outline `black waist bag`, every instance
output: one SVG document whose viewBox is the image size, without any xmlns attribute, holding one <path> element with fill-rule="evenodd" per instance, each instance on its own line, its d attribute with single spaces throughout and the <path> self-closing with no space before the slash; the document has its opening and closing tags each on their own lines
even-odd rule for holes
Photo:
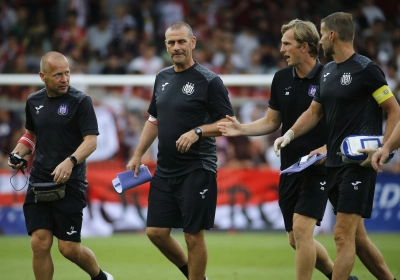
<svg viewBox="0 0 400 280">
<path fill-rule="evenodd" d="M 35 200 L 37 201 L 41 201 L 48 202 L 55 201 L 61 199 L 65 196 L 65 191 L 66 185 L 64 184 L 58 184 L 51 182 L 47 183 L 32 183 L 30 184 L 35 195 Z"/>
</svg>

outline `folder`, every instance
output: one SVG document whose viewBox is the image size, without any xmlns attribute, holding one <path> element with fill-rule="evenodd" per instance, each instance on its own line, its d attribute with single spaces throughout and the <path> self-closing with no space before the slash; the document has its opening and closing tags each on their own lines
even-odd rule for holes
<svg viewBox="0 0 400 280">
<path fill-rule="evenodd" d="M 152 177 L 152 176 L 147 166 L 143 165 L 142 164 L 139 168 L 138 176 L 136 179 L 134 176 L 134 170 L 130 170 L 123 172 L 117 174 L 117 178 L 113 179 L 112 183 L 115 189 L 118 193 L 122 193 L 124 191 L 138 186 L 147 182 L 149 182 Z"/>
<path fill-rule="evenodd" d="M 281 171 L 280 174 L 290 174 L 294 173 L 299 172 L 312 165 L 327 156 L 327 154 L 315 154 L 309 157 L 308 155 L 307 155 L 300 158 L 298 162 L 295 163 L 289 167 L 284 170 Z"/>
</svg>

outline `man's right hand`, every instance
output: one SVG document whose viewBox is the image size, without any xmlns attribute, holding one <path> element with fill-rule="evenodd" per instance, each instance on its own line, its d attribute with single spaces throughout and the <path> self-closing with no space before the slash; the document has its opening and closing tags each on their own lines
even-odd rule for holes
<svg viewBox="0 0 400 280">
<path fill-rule="evenodd" d="M 237 120 L 235 116 L 231 117 L 232 116 L 226 116 L 226 118 L 230 121 L 228 122 L 221 122 L 217 124 L 217 127 L 223 136 L 233 137 L 242 135 L 241 130 L 241 123 Z"/>
<path fill-rule="evenodd" d="M 137 178 L 138 176 L 139 169 L 141 165 L 141 157 L 137 157 L 133 156 L 131 160 L 128 163 L 126 167 L 127 170 L 134 170 L 134 177 Z"/>
<path fill-rule="evenodd" d="M 382 173 L 382 167 L 385 163 L 386 161 L 389 157 L 389 150 L 385 148 L 382 148 L 372 155 L 371 162 L 372 166 L 378 173 Z"/>
<path fill-rule="evenodd" d="M 10 162 L 10 157 L 8 157 L 8 166 L 14 169 L 22 169 L 24 164 L 22 161 L 18 164 L 15 165 Z M 24 158 L 19 155 L 19 151 L 14 151 L 11 153 L 16 154 L 22 158 Z"/>
<path fill-rule="evenodd" d="M 280 155 L 279 150 L 289 144 L 294 138 L 294 133 L 292 130 L 288 130 L 284 135 L 278 138 L 274 141 L 274 151 L 277 157 L 281 156 Z"/>
</svg>

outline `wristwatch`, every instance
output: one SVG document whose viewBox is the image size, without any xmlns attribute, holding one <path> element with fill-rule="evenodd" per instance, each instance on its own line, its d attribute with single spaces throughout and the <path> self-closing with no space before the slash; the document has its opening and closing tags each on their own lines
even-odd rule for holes
<svg viewBox="0 0 400 280">
<path fill-rule="evenodd" d="M 194 129 L 195 132 L 201 139 L 202 135 L 202 129 L 198 127 L 197 127 L 195 128 Z"/>
<path fill-rule="evenodd" d="M 76 166 L 78 163 L 77 158 L 76 160 L 75 156 L 72 155 L 68 157 L 70 159 L 74 166 Z"/>
</svg>

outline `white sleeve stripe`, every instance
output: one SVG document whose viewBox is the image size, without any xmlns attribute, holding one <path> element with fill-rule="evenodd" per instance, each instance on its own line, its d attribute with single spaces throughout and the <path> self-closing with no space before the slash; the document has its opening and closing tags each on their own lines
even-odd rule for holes
<svg viewBox="0 0 400 280">
<path fill-rule="evenodd" d="M 35 147 L 35 143 L 30 140 L 29 138 L 25 137 L 21 137 L 21 139 L 26 141 L 34 148 Z"/>
</svg>

